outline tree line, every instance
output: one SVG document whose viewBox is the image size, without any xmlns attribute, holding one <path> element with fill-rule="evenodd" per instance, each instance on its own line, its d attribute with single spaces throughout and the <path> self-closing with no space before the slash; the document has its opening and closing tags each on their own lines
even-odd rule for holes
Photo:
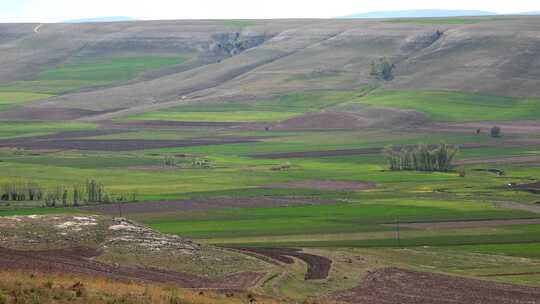
<svg viewBox="0 0 540 304">
<path fill-rule="evenodd" d="M 62 206 L 66 207 L 71 206 L 79 206 L 83 204 L 113 203 L 116 202 L 132 202 L 137 200 L 137 193 L 111 193 L 106 191 L 104 184 L 93 179 L 89 179 L 83 184 L 73 185 L 69 186 L 63 185 L 58 185 L 51 187 L 45 187 L 35 182 L 27 181 L 19 181 L 3 183 L 0 187 L 0 200 L 5 201 L 30 201 L 43 202 L 44 206 L 51 207 Z"/>
<path fill-rule="evenodd" d="M 445 144 L 444 143 L 435 146 L 431 146 L 424 144 L 419 144 L 412 147 L 408 146 L 400 147 L 388 146 L 383 150 L 383 154 L 390 169 L 394 171 L 405 170 L 410 170 L 434 172 L 446 172 L 452 169 L 452 162 L 459 149 L 457 146 Z"/>
</svg>

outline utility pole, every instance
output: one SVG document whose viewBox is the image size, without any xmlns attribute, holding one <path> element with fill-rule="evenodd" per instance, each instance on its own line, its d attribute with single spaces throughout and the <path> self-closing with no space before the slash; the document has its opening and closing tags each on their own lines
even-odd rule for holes
<svg viewBox="0 0 540 304">
<path fill-rule="evenodd" d="M 402 247 L 401 246 L 400 231 L 399 220 L 397 216 L 395 220 L 396 234 L 396 238 L 398 245 L 398 247 Z"/>
<path fill-rule="evenodd" d="M 118 205 L 119 217 L 122 218 L 122 202 L 119 202 Z"/>
</svg>

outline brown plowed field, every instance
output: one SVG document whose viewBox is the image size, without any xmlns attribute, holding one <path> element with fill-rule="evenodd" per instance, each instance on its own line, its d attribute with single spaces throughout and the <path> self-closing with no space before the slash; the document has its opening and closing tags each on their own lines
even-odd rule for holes
<svg viewBox="0 0 540 304">
<path fill-rule="evenodd" d="M 368 274 L 359 286 L 347 291 L 336 293 L 330 297 L 336 300 L 358 304 L 478 304 L 531 304 L 540 303 L 540 288 L 525 287 L 506 284 L 502 284 L 485 281 L 448 276 L 439 274 L 419 272 L 394 268 L 386 268 Z"/>
<path fill-rule="evenodd" d="M 90 139 L 52 138 L 42 139 L 26 138 L 24 139 L 10 140 L 0 141 L 0 147 L 8 147 L 38 150 L 51 150 L 49 149 L 74 150 L 103 151 L 126 151 L 150 149 L 197 146 L 242 143 L 250 143 L 256 141 L 251 139 L 233 138 L 188 140 L 149 140 L 127 139 L 101 140 Z"/>
<path fill-rule="evenodd" d="M 114 266 L 92 260 L 91 258 L 100 255 L 99 251 L 93 249 L 79 248 L 59 250 L 37 251 L 22 251 L 3 248 L 0 247 L 0 269 L 66 273 L 78 275 L 98 276 L 123 281 L 133 281 L 174 284 L 187 288 L 199 288 L 235 290 L 243 290 L 255 284 L 262 276 L 262 274 L 253 272 L 244 272 L 231 275 L 219 280 L 213 280 L 161 269 L 124 267 L 120 266 Z"/>
<path fill-rule="evenodd" d="M 420 130 L 426 130 L 440 132 L 455 132 L 475 134 L 476 130 L 480 129 L 482 134 L 489 134 L 491 128 L 496 125 L 502 129 L 504 134 L 527 134 L 540 133 L 540 121 L 500 121 L 498 122 L 478 122 L 458 123 L 444 124 L 446 123 L 430 124 L 420 127 Z"/>
<path fill-rule="evenodd" d="M 269 258 L 287 264 L 292 264 L 295 262 L 291 257 L 297 258 L 303 261 L 307 264 L 307 271 L 305 275 L 305 280 L 318 280 L 327 278 L 331 267 L 332 261 L 325 257 L 304 253 L 297 249 L 281 248 L 235 248 L 238 250 Z"/>
<path fill-rule="evenodd" d="M 298 205 L 333 204 L 336 202 L 312 198 L 281 198 L 259 197 L 255 198 L 245 197 L 238 197 L 234 198 L 226 197 L 220 197 L 216 198 L 199 198 L 182 201 L 162 201 L 152 202 L 130 203 L 122 204 L 121 208 L 124 215 L 142 214 L 149 213 L 155 214 L 194 211 L 204 211 L 213 209 L 230 208 L 246 208 L 269 207 L 281 207 Z M 84 210 L 109 215 L 118 215 L 119 207 L 117 204 L 109 204 L 103 205 L 80 207 Z"/>
<path fill-rule="evenodd" d="M 461 160 L 453 162 L 456 165 L 463 165 L 486 164 L 540 164 L 540 156 L 512 156 L 510 157 L 504 157 L 484 159 L 473 159 Z"/>
<path fill-rule="evenodd" d="M 95 116 L 117 111 L 122 109 L 115 109 L 100 111 L 95 111 L 82 109 L 66 108 L 55 107 L 43 108 L 20 107 L 18 108 L 0 113 L 0 120 L 20 121 L 37 120 L 41 121 L 46 120 L 52 121 L 59 120 L 72 120 L 84 117 Z"/>
<path fill-rule="evenodd" d="M 279 183 L 273 184 L 266 186 L 267 188 L 286 189 L 306 189 L 329 190 L 363 190 L 375 188 L 375 184 L 368 182 L 344 181 L 320 180 L 304 180 L 295 182 Z"/>
<path fill-rule="evenodd" d="M 465 221 L 439 222 L 413 223 L 403 223 L 399 225 L 401 227 L 430 230 L 449 229 L 473 228 L 488 227 L 510 226 L 515 225 L 536 225 L 540 224 L 540 219 L 515 219 L 513 220 L 487 220 Z M 384 224 L 387 226 L 395 227 L 396 224 Z"/>
<path fill-rule="evenodd" d="M 283 152 L 259 154 L 248 155 L 251 157 L 261 159 L 272 159 L 295 158 L 310 158 L 327 157 L 342 156 L 363 155 L 380 154 L 385 147 L 371 147 L 367 148 L 349 149 L 327 150 L 301 151 L 291 152 Z M 488 143 L 473 143 L 457 144 L 462 149 L 476 149 L 481 148 L 504 147 L 510 148 L 514 147 L 535 146 L 540 145 L 540 140 L 530 140 L 526 141 L 504 141 Z"/>
<path fill-rule="evenodd" d="M 192 121 L 178 121 L 147 120 L 143 121 L 136 121 L 114 122 L 105 122 L 101 124 L 106 127 L 117 128 L 166 128 L 197 127 L 222 128 L 244 126 L 249 126 L 255 124 L 248 122 L 226 122 Z"/>
</svg>

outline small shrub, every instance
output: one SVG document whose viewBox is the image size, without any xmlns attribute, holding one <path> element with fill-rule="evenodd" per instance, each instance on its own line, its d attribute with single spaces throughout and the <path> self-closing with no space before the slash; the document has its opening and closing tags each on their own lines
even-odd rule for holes
<svg viewBox="0 0 540 304">
<path fill-rule="evenodd" d="M 501 128 L 497 126 L 495 126 L 491 128 L 490 133 L 492 137 L 497 138 L 495 137 L 500 137 L 501 133 Z"/>
<path fill-rule="evenodd" d="M 466 172 L 464 167 L 460 167 L 458 171 L 459 172 L 459 176 L 463 178 L 466 176 Z"/>
<path fill-rule="evenodd" d="M 395 66 L 389 59 L 385 58 L 381 58 L 376 62 L 372 62 L 371 66 L 371 70 L 370 74 L 380 80 L 390 81 L 394 78 L 393 71 L 395 67 Z"/>
</svg>

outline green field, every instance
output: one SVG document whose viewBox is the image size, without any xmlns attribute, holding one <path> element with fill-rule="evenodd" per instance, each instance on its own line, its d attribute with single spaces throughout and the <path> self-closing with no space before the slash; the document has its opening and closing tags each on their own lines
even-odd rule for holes
<svg viewBox="0 0 540 304">
<path fill-rule="evenodd" d="M 23 92 L 0 92 L 0 111 L 6 110 L 18 105 L 34 100 L 45 99 L 51 96 L 47 94 L 31 93 Z"/>
<path fill-rule="evenodd" d="M 505 97 L 445 91 L 417 92 L 418 91 L 377 91 L 355 101 L 355 102 L 377 106 L 394 107 L 398 108 L 415 110 L 424 113 L 431 119 L 445 121 L 470 121 L 493 120 L 536 120 L 540 115 L 540 99 L 534 98 Z"/>
<path fill-rule="evenodd" d="M 165 126 L 154 128 L 134 127 L 117 133 L 80 138 L 76 140 L 189 140 L 203 138 L 256 138 L 256 142 L 124 151 L 84 151 L 56 149 L 43 151 L 0 148 L 0 186 L 14 181 L 38 183 L 46 189 L 53 189 L 59 185 L 70 188 L 91 179 L 99 179 L 110 193 L 136 193 L 139 201 L 161 201 L 195 199 L 289 199 L 301 199 L 314 204 L 287 207 L 219 208 L 199 211 L 177 210 L 166 212 L 135 213 L 126 215 L 159 231 L 191 238 L 198 242 L 226 246 L 297 247 L 321 250 L 327 254 L 363 252 L 378 260 L 383 259 L 387 264 L 423 270 L 426 265 L 445 273 L 480 276 L 489 272 L 478 266 L 479 254 L 501 262 L 496 271 L 509 272 L 525 268 L 527 263 L 504 259 L 524 258 L 537 267 L 540 225 L 522 225 L 443 229 L 439 230 L 400 228 L 399 241 L 394 223 L 540 218 L 540 214 L 531 211 L 500 208 L 501 201 L 531 206 L 540 199 L 537 194 L 507 188 L 510 183 L 524 184 L 540 180 L 540 165 L 505 163 L 464 165 L 465 177 L 459 177 L 457 166 L 448 172 L 389 171 L 382 154 L 378 152 L 323 157 L 265 158 L 260 154 L 308 151 L 380 148 L 388 145 L 437 144 L 443 142 L 453 144 L 478 143 L 480 147 L 462 148 L 455 159 L 468 161 L 515 156 L 534 156 L 540 154 L 540 146 L 530 134 L 504 132 L 501 138 L 492 138 L 487 133 L 437 132 L 399 128 L 370 128 L 351 130 L 265 130 L 261 128 L 178 128 Z M 231 101 L 214 104 L 185 104 L 169 109 L 120 118 L 117 123 L 134 120 L 223 121 L 279 121 L 298 115 L 357 104 L 418 110 L 435 120 L 456 122 L 473 120 L 530 119 L 539 112 L 536 99 L 485 96 L 453 92 L 400 92 L 375 90 L 371 88 L 348 91 L 293 92 L 277 98 L 250 103 Z M 0 140 L 70 131 L 102 129 L 99 124 L 76 122 L 0 122 Z M 0 202 L 0 216 L 76 212 L 87 212 L 72 208 L 42 208 L 39 202 Z M 310 187 L 280 188 L 273 185 L 312 181 L 369 182 L 375 186 L 365 190 L 350 190 Z M 535 285 L 533 276 L 501 277 L 492 280 Z M 453 268 L 428 252 L 458 259 Z M 200 158 L 209 162 L 207 168 L 195 165 Z M 174 159 L 175 167 L 163 166 L 166 159 Z M 59 72 L 51 73 L 48 77 L 65 77 Z M 491 173 L 493 169 L 504 171 L 504 176 Z M 313 288 L 313 285 L 300 285 L 294 288 Z"/>
<path fill-rule="evenodd" d="M 36 75 L 27 79 L 7 84 L 0 85 L 0 91 L 35 92 L 33 93 L 56 94 L 63 93 L 76 90 L 87 87 L 108 85 L 117 82 L 127 81 L 136 77 L 145 71 L 158 69 L 167 66 L 182 64 L 189 59 L 185 56 L 138 56 L 134 57 L 85 58 L 75 58 L 68 62 L 43 70 Z"/>
<path fill-rule="evenodd" d="M 121 120 L 160 120 L 183 121 L 215 121 L 232 122 L 281 121 L 304 113 L 317 111 L 327 107 L 331 107 L 361 96 L 366 93 L 366 89 L 354 91 L 333 91 L 311 92 L 298 92 L 286 94 L 276 99 L 259 101 L 252 103 L 230 101 L 217 104 L 190 104 L 182 105 L 156 112 L 150 112 L 128 116 Z"/>
</svg>

